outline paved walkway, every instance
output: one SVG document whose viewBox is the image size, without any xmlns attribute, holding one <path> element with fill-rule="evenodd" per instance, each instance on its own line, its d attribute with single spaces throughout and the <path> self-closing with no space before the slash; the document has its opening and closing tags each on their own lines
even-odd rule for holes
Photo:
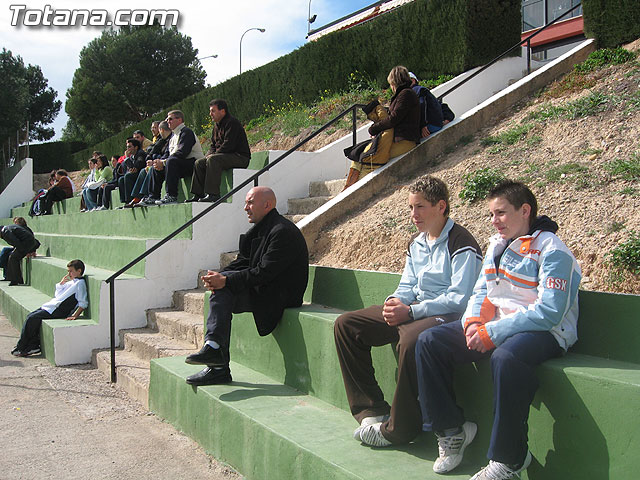
<svg viewBox="0 0 640 480">
<path fill-rule="evenodd" d="M 53 367 L 42 357 L 17 358 L 9 354 L 20 335 L 0 312 L 0 476 L 3 480 L 78 479 L 196 479 L 236 480 L 241 477 L 227 467 L 218 463 L 190 439 L 148 412 L 119 388 L 110 384 L 104 376 L 89 365 L 66 367 Z"/>
</svg>

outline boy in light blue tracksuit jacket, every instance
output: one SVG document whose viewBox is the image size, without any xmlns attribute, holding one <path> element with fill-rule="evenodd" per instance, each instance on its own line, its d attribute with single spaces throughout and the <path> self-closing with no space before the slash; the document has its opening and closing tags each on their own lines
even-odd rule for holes
<svg viewBox="0 0 640 480">
<path fill-rule="evenodd" d="M 340 315 L 334 324 L 335 342 L 351 413 L 359 424 L 353 435 L 356 440 L 370 446 L 387 447 L 410 442 L 422 431 L 422 416 L 418 400 L 416 366 L 414 355 L 417 336 L 426 329 L 447 322 L 457 322 L 464 311 L 481 267 L 481 250 L 475 239 L 466 229 L 449 218 L 449 195 L 447 185 L 435 177 L 425 176 L 418 179 L 410 186 L 409 203 L 412 221 L 419 232 L 409 243 L 404 271 L 397 289 L 385 300 L 384 305 L 376 305 Z M 371 356 L 371 347 L 384 345 L 397 342 L 398 364 L 396 388 L 391 406 L 386 401 L 374 375 Z"/>
<path fill-rule="evenodd" d="M 498 233 L 491 238 L 479 278 L 462 320 L 423 332 L 416 343 L 416 356 L 420 397 L 423 417 L 432 421 L 431 426 L 438 438 L 439 456 L 432 467 L 436 473 L 447 473 L 460 464 L 466 446 L 474 439 L 477 428 L 475 424 L 465 420 L 462 409 L 457 406 L 453 393 L 452 372 L 454 365 L 490 358 L 494 393 L 494 421 L 488 454 L 489 464 L 473 476 L 471 480 L 504 480 L 517 477 L 532 461 L 527 445 L 527 423 L 529 408 L 538 386 L 534 368 L 546 360 L 560 355 L 577 341 L 578 294 L 581 272 L 575 258 L 563 242 L 555 235 L 558 225 L 546 216 L 537 217 L 537 202 L 531 191 L 520 182 L 504 181 L 487 196 L 492 224 Z"/>
</svg>

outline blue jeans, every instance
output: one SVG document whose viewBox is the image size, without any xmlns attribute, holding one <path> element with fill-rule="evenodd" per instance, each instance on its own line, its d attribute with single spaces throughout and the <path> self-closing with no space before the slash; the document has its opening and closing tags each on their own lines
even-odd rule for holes
<svg viewBox="0 0 640 480">
<path fill-rule="evenodd" d="M 87 210 L 90 210 L 98 206 L 97 201 L 98 189 L 93 189 L 85 188 L 82 192 L 85 204 Z"/>
<path fill-rule="evenodd" d="M 139 173 L 131 193 L 131 198 L 140 198 L 140 199 L 149 195 L 149 186 L 151 175 L 148 174 L 146 169 L 142 169 Z"/>
<path fill-rule="evenodd" d="M 416 347 L 419 399 L 425 424 L 431 423 L 431 428 L 436 432 L 461 426 L 465 420 L 462 409 L 456 404 L 453 388 L 453 370 L 455 365 L 474 362 L 490 357 L 493 385 L 493 403 L 494 419 L 489 449 L 487 455 L 489 459 L 508 464 L 521 464 L 527 453 L 527 441 L 529 408 L 539 384 L 534 368 L 546 360 L 561 355 L 562 349 L 550 332 L 523 332 L 515 334 L 494 350 L 484 353 L 468 349 L 461 323 L 457 321 L 429 329 L 419 335 Z"/>
</svg>

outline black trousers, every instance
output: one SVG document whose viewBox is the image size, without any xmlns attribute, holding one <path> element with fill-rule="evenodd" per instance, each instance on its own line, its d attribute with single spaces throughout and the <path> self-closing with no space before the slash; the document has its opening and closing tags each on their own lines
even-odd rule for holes
<svg viewBox="0 0 640 480">
<path fill-rule="evenodd" d="M 43 213 L 48 215 L 52 213 L 52 207 L 54 202 L 62 200 L 68 198 L 66 192 L 57 186 L 54 186 L 49 189 L 47 193 L 44 197 L 44 204 Z"/>
<path fill-rule="evenodd" d="M 70 315 L 77 304 L 77 300 L 75 296 L 71 296 L 66 299 L 51 313 L 40 308 L 28 314 L 25 322 L 22 328 L 21 335 L 16 346 L 19 351 L 26 351 L 40 347 L 40 330 L 43 319 L 67 318 Z"/>
<path fill-rule="evenodd" d="M 195 159 L 181 159 L 169 158 L 166 163 L 165 168 L 161 170 L 152 169 L 151 172 L 152 177 L 150 183 L 150 191 L 153 198 L 159 199 L 161 194 L 162 184 L 166 180 L 166 194 L 173 197 L 178 197 L 178 187 L 179 179 L 192 176 L 194 167 Z"/>
<path fill-rule="evenodd" d="M 249 292 L 245 291 L 238 293 L 233 293 L 229 288 L 223 288 L 211 294 L 209 301 L 209 311 L 206 324 L 205 341 L 212 340 L 225 348 L 229 347 L 230 342 L 232 314 L 251 311 Z"/>
</svg>

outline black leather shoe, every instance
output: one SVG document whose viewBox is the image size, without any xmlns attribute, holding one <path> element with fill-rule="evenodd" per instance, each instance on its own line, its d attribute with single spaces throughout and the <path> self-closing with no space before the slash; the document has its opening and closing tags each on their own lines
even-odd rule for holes
<svg viewBox="0 0 640 480">
<path fill-rule="evenodd" d="M 198 201 L 201 202 L 206 202 L 211 203 L 215 202 L 220 199 L 220 196 L 215 194 L 208 194 L 204 197 L 199 199 Z"/>
<path fill-rule="evenodd" d="M 193 195 L 192 197 L 185 200 L 185 203 L 189 203 L 196 202 L 200 201 L 200 200 L 202 197 L 198 195 Z"/>
<path fill-rule="evenodd" d="M 215 349 L 206 344 L 205 344 L 199 352 L 188 356 L 184 361 L 188 364 L 196 365 L 219 366 L 226 366 L 229 362 L 229 355 L 228 351 L 222 347 L 217 349 Z"/>
<path fill-rule="evenodd" d="M 212 385 L 229 383 L 233 380 L 229 369 L 228 367 L 217 370 L 211 367 L 207 367 L 197 373 L 186 378 L 186 383 L 192 385 Z"/>
</svg>

